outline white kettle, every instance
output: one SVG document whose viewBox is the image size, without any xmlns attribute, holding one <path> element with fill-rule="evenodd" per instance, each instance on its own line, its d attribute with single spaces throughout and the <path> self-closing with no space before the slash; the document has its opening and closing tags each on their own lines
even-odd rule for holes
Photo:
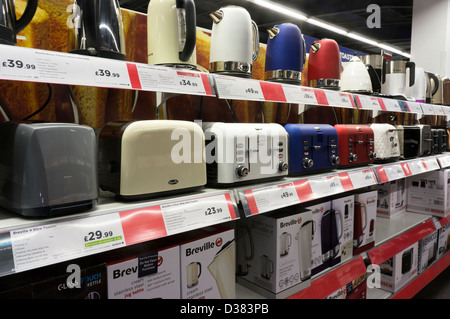
<svg viewBox="0 0 450 319">
<path fill-rule="evenodd" d="M 424 103 L 426 102 L 427 86 L 427 81 L 426 74 L 423 68 L 415 66 L 415 80 L 414 84 L 410 87 L 408 89 L 407 93 L 407 97 L 414 99 L 417 102 Z"/>
<path fill-rule="evenodd" d="M 340 90 L 342 91 L 360 93 L 372 93 L 372 84 L 370 76 L 366 66 L 362 62 L 359 57 L 355 56 L 348 62 L 343 62 L 343 71 L 341 74 Z"/>
<path fill-rule="evenodd" d="M 209 15 L 213 20 L 210 49 L 210 72 L 246 77 L 251 77 L 252 71 L 252 64 L 257 59 L 259 52 L 259 32 L 256 23 L 252 21 L 250 15 L 245 8 L 235 6 L 225 6 Z"/>
<path fill-rule="evenodd" d="M 193 0 L 151 0 L 148 5 L 147 20 L 148 64 L 169 66 L 183 68 L 195 69 L 197 64 L 196 53 L 196 8 Z"/>
</svg>

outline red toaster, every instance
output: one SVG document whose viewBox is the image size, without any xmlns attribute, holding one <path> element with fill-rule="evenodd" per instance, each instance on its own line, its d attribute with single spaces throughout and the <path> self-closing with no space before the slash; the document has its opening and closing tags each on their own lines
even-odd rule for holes
<svg viewBox="0 0 450 319">
<path fill-rule="evenodd" d="M 340 159 L 339 167 L 358 166 L 373 163 L 375 158 L 374 147 L 374 133 L 372 129 L 369 125 L 342 124 L 338 124 L 334 126 L 338 134 L 338 151 Z"/>
</svg>

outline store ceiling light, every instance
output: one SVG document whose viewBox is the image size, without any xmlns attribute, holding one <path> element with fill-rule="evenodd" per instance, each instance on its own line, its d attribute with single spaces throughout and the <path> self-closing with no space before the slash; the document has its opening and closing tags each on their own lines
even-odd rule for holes
<svg viewBox="0 0 450 319">
<path fill-rule="evenodd" d="M 314 25 L 339 34 L 346 36 L 364 43 L 372 45 L 380 48 L 384 50 L 404 56 L 411 59 L 411 55 L 396 48 L 386 44 L 368 38 L 346 30 L 335 25 L 312 18 L 308 18 L 305 14 L 297 10 L 279 4 L 272 1 L 264 0 L 247 0 L 247 1 L 271 10 L 288 16 Z"/>
</svg>

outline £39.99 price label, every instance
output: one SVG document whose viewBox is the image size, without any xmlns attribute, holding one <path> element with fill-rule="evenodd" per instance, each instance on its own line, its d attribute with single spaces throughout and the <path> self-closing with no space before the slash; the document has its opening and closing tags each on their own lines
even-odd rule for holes
<svg viewBox="0 0 450 319">
<path fill-rule="evenodd" d="M 19 48 L 20 54 L 16 54 L 10 53 L 8 55 L 8 50 L 3 51 L 0 55 L 0 64 L 1 74 L 6 77 L 15 79 L 24 80 L 29 79 L 34 80 L 39 78 L 39 73 L 34 50 L 31 50 L 27 48 Z"/>
<path fill-rule="evenodd" d="M 131 85 L 126 64 L 121 61 L 117 61 L 109 59 L 96 58 L 91 60 L 93 71 L 94 78 L 96 84 L 116 87 L 131 88 Z"/>
</svg>

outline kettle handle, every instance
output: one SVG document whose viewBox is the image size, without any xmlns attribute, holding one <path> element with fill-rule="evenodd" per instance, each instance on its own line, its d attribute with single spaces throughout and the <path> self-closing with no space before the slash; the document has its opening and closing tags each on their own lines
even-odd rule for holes
<svg viewBox="0 0 450 319">
<path fill-rule="evenodd" d="M 431 93 L 431 97 L 432 96 L 436 93 L 439 88 L 439 81 L 437 77 L 436 78 L 435 74 L 428 72 L 428 75 L 435 84 L 433 89 Z"/>
<path fill-rule="evenodd" d="M 252 20 L 251 21 L 252 25 L 253 37 L 253 50 L 252 59 L 253 63 L 258 57 L 259 53 L 259 32 L 257 24 Z"/>
<path fill-rule="evenodd" d="M 28 0 L 27 3 L 26 7 L 22 15 L 19 19 L 15 21 L 15 27 L 14 31 L 16 34 L 23 30 L 31 21 L 34 16 L 38 6 L 38 0 Z"/>
<path fill-rule="evenodd" d="M 179 54 L 179 59 L 184 62 L 188 61 L 191 56 L 192 55 L 196 45 L 196 10 L 195 5 L 193 0 L 177 0 L 176 3 L 177 8 L 185 9 L 186 25 L 186 39 L 185 44 L 183 50 Z"/>
<path fill-rule="evenodd" d="M 409 85 L 410 87 L 414 85 L 415 81 L 415 63 L 413 62 L 406 62 L 406 68 L 408 68 L 410 69 L 409 78 Z"/>
</svg>

